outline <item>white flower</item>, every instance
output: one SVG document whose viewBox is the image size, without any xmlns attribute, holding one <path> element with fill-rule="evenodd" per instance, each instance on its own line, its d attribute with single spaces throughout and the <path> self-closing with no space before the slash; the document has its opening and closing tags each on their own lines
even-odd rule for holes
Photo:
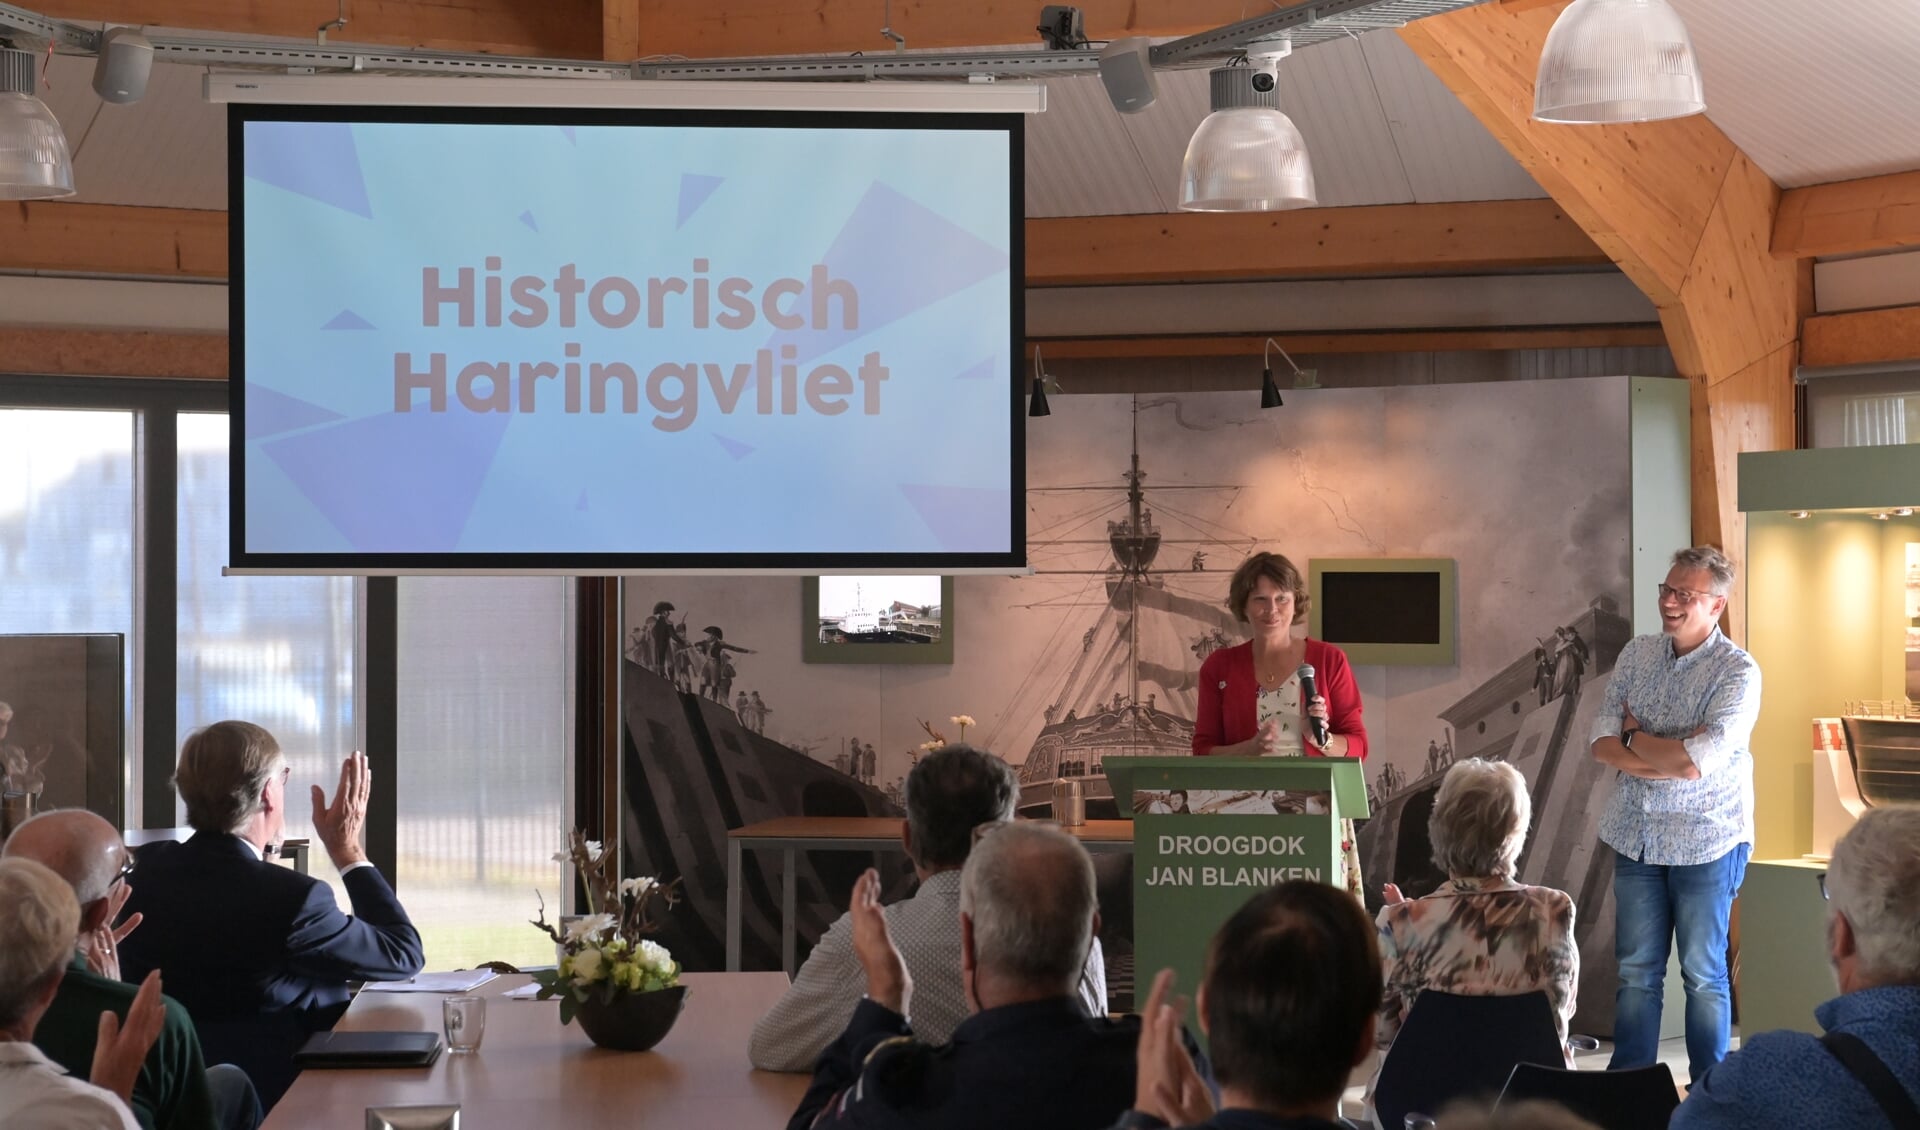
<svg viewBox="0 0 1920 1130">
<path fill-rule="evenodd" d="M 965 727 L 977 725 L 975 719 L 969 715 L 951 716 L 950 722 L 958 726 Z"/>
<path fill-rule="evenodd" d="M 603 848 L 601 842 L 589 840 L 585 842 L 585 847 L 590 859 L 597 860 L 603 853 Z"/>
<path fill-rule="evenodd" d="M 921 743 L 918 748 L 928 751 L 936 750 L 944 747 L 945 743 L 938 740 L 932 740 Z"/>
<path fill-rule="evenodd" d="M 614 916 L 603 913 L 583 917 L 570 924 L 567 930 L 567 942 L 578 942 L 611 929 L 615 923 Z"/>
<path fill-rule="evenodd" d="M 634 961 L 640 966 L 663 977 L 671 972 L 673 962 L 669 951 L 663 946 L 650 940 L 641 940 L 638 945 Z"/>
<path fill-rule="evenodd" d="M 601 952 L 594 949 L 587 949 L 573 955 L 571 966 L 575 982 L 584 985 L 593 981 L 603 959 Z"/>
<path fill-rule="evenodd" d="M 551 857 L 552 862 L 563 863 L 569 862 L 570 858 L 567 852 L 555 852 Z"/>
<path fill-rule="evenodd" d="M 619 889 L 622 896 L 630 896 L 636 899 L 643 899 L 656 885 L 656 880 L 651 877 L 632 877 L 621 880 Z"/>
</svg>

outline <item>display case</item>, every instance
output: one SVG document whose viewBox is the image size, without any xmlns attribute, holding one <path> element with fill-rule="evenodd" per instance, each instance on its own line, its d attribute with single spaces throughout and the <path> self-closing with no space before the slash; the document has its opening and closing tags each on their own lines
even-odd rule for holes
<svg viewBox="0 0 1920 1130">
<path fill-rule="evenodd" d="M 1829 752 L 1853 762 L 1820 770 L 1855 773 L 1867 804 L 1879 792 L 1912 788 L 1912 780 L 1888 781 L 1885 775 L 1915 768 L 1912 757 L 1896 749 L 1889 758 L 1885 746 L 1920 728 L 1907 720 L 1920 693 L 1920 514 L 1920 444 L 1741 454 L 1739 458 L 1739 508 L 1747 514 L 1748 647 L 1763 672 L 1762 707 L 1754 735 L 1756 859 L 1794 859 L 1813 850 L 1817 742 L 1808 740 L 1811 721 L 1847 715 L 1847 741 Z M 1862 757 L 1871 762 L 1868 778 L 1857 778 Z"/>
</svg>

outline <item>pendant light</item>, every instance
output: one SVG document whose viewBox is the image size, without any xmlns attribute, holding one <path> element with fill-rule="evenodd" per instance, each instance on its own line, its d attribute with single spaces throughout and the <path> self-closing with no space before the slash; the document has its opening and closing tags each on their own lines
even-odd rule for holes
<svg viewBox="0 0 1920 1130">
<path fill-rule="evenodd" d="M 1545 122 L 1584 124 L 1624 124 L 1677 118 L 1704 112 L 1705 102 L 1698 61 L 1683 21 L 1666 0 L 1576 0 L 1560 14 L 1548 35 L 1538 67 L 1533 118 Z"/>
<path fill-rule="evenodd" d="M 1304 138 L 1291 119 L 1279 109 L 1276 66 L 1279 55 L 1265 56 L 1251 66 L 1244 60 L 1210 71 L 1210 113 L 1192 135 L 1182 166 L 1179 208 L 1190 211 L 1266 211 L 1315 206 L 1314 180 Z"/>
<path fill-rule="evenodd" d="M 46 105 L 36 95 L 36 56 L 31 52 L 0 46 L 0 199 L 19 200 L 68 196 L 74 193 L 72 162 L 62 128 Z"/>
</svg>

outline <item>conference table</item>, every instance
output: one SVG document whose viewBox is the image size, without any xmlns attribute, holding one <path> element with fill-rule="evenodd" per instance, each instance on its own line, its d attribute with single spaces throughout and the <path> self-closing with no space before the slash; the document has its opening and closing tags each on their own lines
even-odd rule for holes
<svg viewBox="0 0 1920 1130">
<path fill-rule="evenodd" d="M 740 969 L 742 926 L 742 858 L 744 849 L 780 850 L 783 854 L 781 902 L 781 938 L 782 968 L 790 977 L 796 969 L 796 851 L 902 851 L 901 830 L 904 820 L 899 817 L 785 817 L 728 830 L 725 942 L 725 968 L 732 972 Z M 1090 820 L 1081 825 L 1063 826 L 1092 854 L 1132 852 L 1133 825 L 1130 820 Z"/>
<path fill-rule="evenodd" d="M 751 1026 L 785 991 L 789 980 L 779 972 L 682 974 L 689 991 L 683 1013 L 669 1035 L 650 1053 L 619 1052 L 596 1048 L 577 1024 L 561 1026 L 557 1002 L 507 999 L 503 994 L 530 981 L 525 975 L 503 975 L 475 991 L 488 998 L 484 1038 L 476 1054 L 443 1054 L 429 1069 L 305 1070 L 265 1121 L 266 1130 L 362 1130 L 368 1107 L 459 1103 L 461 1130 L 520 1130 L 531 1127 L 565 1127 L 569 1130 L 637 1130 L 649 1127 L 771 1128 L 785 1125 L 807 1087 L 809 1076 L 754 1071 L 747 1060 Z M 360 992 L 335 1030 L 442 1030 L 442 994 Z"/>
</svg>

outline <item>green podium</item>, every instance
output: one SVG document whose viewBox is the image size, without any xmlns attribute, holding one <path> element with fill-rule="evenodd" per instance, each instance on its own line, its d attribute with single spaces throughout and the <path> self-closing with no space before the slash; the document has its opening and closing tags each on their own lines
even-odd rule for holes
<svg viewBox="0 0 1920 1130">
<path fill-rule="evenodd" d="M 1298 878 L 1341 885 L 1343 819 L 1363 819 L 1369 814 L 1361 762 L 1350 758 L 1115 757 L 1104 762 L 1119 810 L 1134 820 L 1134 923 L 1136 1000 L 1142 1002 L 1160 968 L 1172 967 L 1177 973 L 1177 991 L 1191 995 L 1198 989 L 1210 938 L 1253 894 L 1277 882 Z"/>
</svg>

